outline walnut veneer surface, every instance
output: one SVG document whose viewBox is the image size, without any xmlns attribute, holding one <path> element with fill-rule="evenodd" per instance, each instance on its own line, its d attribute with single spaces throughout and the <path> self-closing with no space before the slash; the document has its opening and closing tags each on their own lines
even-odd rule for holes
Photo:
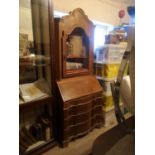
<svg viewBox="0 0 155 155">
<path fill-rule="evenodd" d="M 88 76 L 84 76 L 71 78 L 64 79 L 60 81 L 57 82 L 58 88 L 62 99 L 60 103 L 59 104 L 60 112 L 60 116 L 62 116 L 61 121 L 61 128 L 62 126 L 61 135 L 62 135 L 60 139 L 61 139 L 62 144 L 68 143 L 71 139 L 81 136 L 87 133 L 94 128 L 102 126 L 103 122 L 103 118 L 102 105 L 103 104 L 102 97 L 102 89 L 99 84 L 95 76 L 89 75 Z"/>
<path fill-rule="evenodd" d="M 89 95 L 93 93 L 98 93 L 96 92 L 102 91 L 102 89 L 100 85 L 98 83 L 98 81 L 97 81 L 95 76 L 89 75 L 87 76 L 83 76 L 71 78 L 64 79 L 60 81 L 57 82 L 60 92 L 64 102 L 83 96 Z"/>
<path fill-rule="evenodd" d="M 56 38 L 54 58 L 55 62 L 55 68 L 56 96 L 57 101 L 55 105 L 57 119 L 57 136 L 61 144 L 65 146 L 70 140 L 83 135 L 87 133 L 91 130 L 96 127 L 100 127 L 103 123 L 102 100 L 102 89 L 95 76 L 92 75 L 93 53 L 94 31 L 94 27 L 93 22 L 89 20 L 87 16 L 81 8 L 76 8 L 66 16 L 62 17 L 61 19 L 55 18 L 54 22 L 55 24 L 55 40 Z M 82 38 L 77 49 L 77 42 L 73 44 L 73 38 Z M 76 50 L 73 50 L 73 47 L 76 47 Z M 71 66 L 75 66 L 72 68 Z"/>
</svg>

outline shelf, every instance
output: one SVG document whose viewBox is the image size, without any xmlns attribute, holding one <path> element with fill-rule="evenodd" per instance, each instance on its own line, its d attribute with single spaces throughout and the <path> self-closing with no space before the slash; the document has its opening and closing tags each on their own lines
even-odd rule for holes
<svg viewBox="0 0 155 155">
<path fill-rule="evenodd" d="M 80 69 L 67 69 L 66 74 L 69 75 L 81 73 L 81 74 L 85 73 L 88 73 L 88 69 L 82 68 L 78 68 Z"/>
<path fill-rule="evenodd" d="M 19 81 L 20 85 L 21 84 L 34 82 L 35 81 L 35 77 L 31 78 L 33 77 L 29 77 L 23 78 L 25 77 L 21 78 L 20 76 Z"/>
<path fill-rule="evenodd" d="M 87 59 L 87 57 L 77 56 L 67 56 L 67 59 Z"/>
<path fill-rule="evenodd" d="M 109 82 L 116 80 L 117 77 L 113 78 L 107 78 L 99 76 L 97 76 L 95 77 L 99 80 L 103 80 Z"/>
<path fill-rule="evenodd" d="M 40 141 L 35 144 L 32 145 L 34 146 L 30 146 L 33 148 L 29 149 L 29 147 L 26 152 L 25 151 L 24 155 L 32 155 L 33 154 L 38 155 L 47 150 L 51 148 L 52 147 L 53 147 L 57 144 L 55 140 L 53 139 L 52 139 L 48 141 Z M 32 147 L 35 146 L 36 145 L 36 147 Z"/>
<path fill-rule="evenodd" d="M 104 65 L 115 64 L 121 64 L 121 61 L 98 61 L 100 60 L 96 61 L 98 60 L 94 61 L 94 64 L 104 64 L 102 65 L 106 64 Z"/>
<path fill-rule="evenodd" d="M 22 66 L 35 66 L 37 67 L 42 66 L 40 67 L 50 65 L 50 58 L 48 57 L 46 57 L 42 55 L 29 55 L 27 56 L 23 56 L 19 57 L 19 65 Z"/>
<path fill-rule="evenodd" d="M 54 53 L 54 35 L 53 10 L 53 6 L 51 0 L 39 0 L 35 1 L 27 0 L 21 0 L 24 2 L 19 4 L 21 21 L 19 23 L 19 55 L 18 59 L 19 67 L 19 114 L 19 149 L 21 155 L 40 155 L 57 144 L 54 138 L 55 136 L 55 114 L 53 108 L 54 99 L 53 95 L 54 79 L 53 69 L 54 65 L 53 59 Z M 24 126 L 26 128 L 25 132 L 21 131 Z M 39 19 L 39 23 L 35 21 Z M 25 20 L 25 17 L 29 17 Z M 39 26 L 39 31 L 37 30 Z"/>
<path fill-rule="evenodd" d="M 20 110 L 24 108 L 29 107 L 36 105 L 36 106 L 48 104 L 52 103 L 53 99 L 53 97 L 51 96 L 48 97 L 40 98 L 37 100 L 35 100 L 27 102 L 22 101 L 24 102 L 20 102 L 19 106 Z"/>
<path fill-rule="evenodd" d="M 49 63 L 38 63 L 38 64 L 31 62 L 21 62 L 20 61 L 19 66 L 27 66 L 38 67 L 42 67 L 47 66 L 52 64 Z"/>
<path fill-rule="evenodd" d="M 50 57 L 42 55 L 41 55 L 29 54 L 31 55 L 24 56 L 20 56 L 19 59 L 21 61 L 49 61 L 50 59 Z"/>
</svg>

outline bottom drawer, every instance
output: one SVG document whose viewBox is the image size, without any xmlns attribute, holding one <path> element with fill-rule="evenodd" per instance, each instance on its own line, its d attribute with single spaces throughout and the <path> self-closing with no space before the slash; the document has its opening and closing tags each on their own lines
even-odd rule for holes
<svg viewBox="0 0 155 155">
<path fill-rule="evenodd" d="M 67 140 L 69 141 L 70 139 L 75 138 L 79 136 L 87 134 L 89 131 L 96 127 L 101 127 L 103 124 L 103 113 L 102 115 L 98 114 L 96 114 L 96 115 L 88 120 L 77 124 L 68 126 L 65 130 L 64 128 L 64 141 Z"/>
</svg>

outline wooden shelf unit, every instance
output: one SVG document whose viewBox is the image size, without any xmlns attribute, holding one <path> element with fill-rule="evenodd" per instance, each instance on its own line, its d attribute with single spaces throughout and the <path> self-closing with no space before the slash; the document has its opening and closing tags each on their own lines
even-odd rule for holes
<svg viewBox="0 0 155 155">
<path fill-rule="evenodd" d="M 20 155 L 33 155 L 31 154 L 39 155 L 58 144 L 55 139 L 54 127 L 55 126 L 53 110 L 54 96 L 53 94 L 54 90 L 54 79 L 53 61 L 54 31 L 53 8 L 52 0 L 34 0 L 30 1 L 24 0 L 20 4 L 20 24 L 21 28 L 19 32 L 20 32 L 20 37 L 26 40 L 20 40 L 21 44 L 22 50 L 20 50 L 20 54 L 22 53 L 23 55 L 19 57 L 19 68 L 22 72 L 26 71 L 26 66 L 30 70 L 32 67 L 35 71 L 34 74 L 36 75 L 35 78 L 27 75 L 25 80 L 23 75 L 21 81 L 19 81 L 19 84 L 25 84 L 33 82 L 43 78 L 49 86 L 51 96 L 40 98 L 27 102 L 19 102 L 19 108 L 20 120 L 19 124 L 20 128 L 19 130 L 20 132 L 23 125 L 33 137 L 34 136 L 30 130 L 33 124 L 39 123 L 40 116 L 45 118 L 47 122 L 46 116 L 48 119 L 49 127 L 48 134 L 51 133 L 50 138 L 46 139 L 43 137 L 44 142 L 35 146 L 35 142 L 31 145 L 26 149 L 24 148 L 25 152 L 19 148 Z M 30 49 L 26 56 L 22 52 L 28 50 L 28 47 L 25 47 L 29 42 L 33 44 L 33 54 Z M 23 149 L 23 145 L 22 144 L 23 138 L 20 133 L 20 137 L 22 140 L 19 139 L 19 142 Z M 27 22 L 28 25 L 23 26 L 26 24 L 23 20 L 25 16 L 28 17 Z M 35 147 L 27 151 L 28 148 L 33 146 L 34 143 Z M 36 116 L 31 120 L 26 120 L 31 118 L 31 116 Z M 35 55 L 36 57 L 31 58 L 31 54 Z M 26 31 L 26 28 L 30 28 L 29 31 Z M 47 134 L 45 129 L 43 134 Z M 37 143 L 41 140 L 37 139 Z M 22 47 L 23 42 L 25 45 Z M 30 137 L 26 136 L 25 139 Z M 39 112 L 37 113 L 38 108 Z M 41 116 L 40 112 L 41 110 Z M 46 127 L 41 127 L 44 128 Z"/>
</svg>

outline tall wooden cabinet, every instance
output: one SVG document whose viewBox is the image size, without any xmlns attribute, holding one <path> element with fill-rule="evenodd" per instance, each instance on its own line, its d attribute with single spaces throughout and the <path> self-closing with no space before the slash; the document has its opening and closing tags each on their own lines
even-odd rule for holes
<svg viewBox="0 0 155 155">
<path fill-rule="evenodd" d="M 94 28 L 93 24 L 88 18 L 85 14 L 82 9 L 78 8 L 71 12 L 68 16 L 64 16 L 63 18 L 56 18 L 55 21 L 55 25 L 56 53 L 56 62 L 57 64 L 56 79 L 59 79 L 67 77 L 77 76 L 82 75 L 91 74 L 92 70 L 93 46 L 93 42 Z"/>
<path fill-rule="evenodd" d="M 71 140 L 80 136 L 84 135 L 94 128 L 102 126 L 103 121 L 102 104 L 102 89 L 97 80 L 95 76 L 92 75 L 93 53 L 93 44 L 94 26 L 92 22 L 87 17 L 82 9 L 77 8 L 61 19 L 55 18 L 54 22 L 55 24 L 55 48 L 54 52 L 55 68 L 55 85 L 57 92 L 57 101 L 55 105 L 55 111 L 57 111 L 57 131 L 58 139 L 63 146 L 65 146 Z"/>
<path fill-rule="evenodd" d="M 19 3 L 19 66 L 19 128 L 19 151 L 21 155 L 40 154 L 56 144 L 54 137 L 53 109 L 52 111 L 53 103 L 53 66 L 53 60 L 52 53 L 54 37 L 54 32 L 53 25 L 54 27 L 53 18 L 53 11 L 52 4 L 51 0 L 20 0 Z"/>
</svg>

